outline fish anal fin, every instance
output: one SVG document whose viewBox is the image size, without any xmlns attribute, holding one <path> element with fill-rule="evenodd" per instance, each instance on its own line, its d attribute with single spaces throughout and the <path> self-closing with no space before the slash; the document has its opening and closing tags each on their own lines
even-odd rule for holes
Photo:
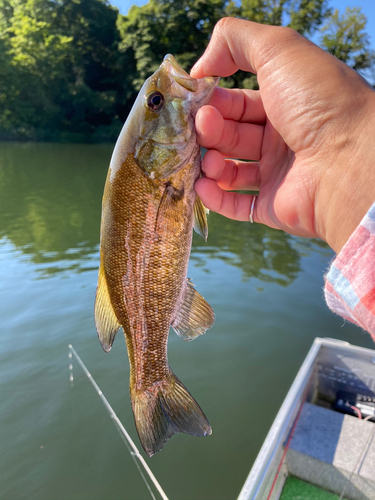
<svg viewBox="0 0 375 500">
<path fill-rule="evenodd" d="M 177 334 L 185 340 L 192 340 L 206 332 L 214 324 L 215 316 L 213 309 L 211 307 L 199 293 L 195 288 L 191 280 L 188 277 L 186 285 L 185 293 L 180 307 L 171 325 Z"/>
<path fill-rule="evenodd" d="M 142 445 L 145 451 L 150 457 L 162 449 L 167 440 L 175 434 L 182 432 L 196 436 L 206 436 L 212 433 L 211 427 L 202 410 L 186 388 L 171 371 L 169 376 L 166 380 L 158 382 L 148 389 L 141 391 L 131 390 L 131 396 L 133 412 L 137 431 Z"/>
<path fill-rule="evenodd" d="M 115 337 L 121 325 L 118 321 L 112 306 L 109 295 L 104 269 L 101 262 L 99 270 L 98 281 L 95 303 L 95 324 L 100 341 L 104 351 L 109 352 L 112 346 Z"/>
<path fill-rule="evenodd" d="M 194 230 L 199 234 L 207 241 L 208 233 L 207 215 L 208 211 L 204 206 L 201 200 L 197 194 L 194 205 Z"/>
</svg>

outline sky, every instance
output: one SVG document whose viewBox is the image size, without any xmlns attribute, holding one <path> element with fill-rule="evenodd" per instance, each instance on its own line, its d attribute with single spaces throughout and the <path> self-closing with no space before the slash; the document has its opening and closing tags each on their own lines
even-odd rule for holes
<svg viewBox="0 0 375 500">
<path fill-rule="evenodd" d="M 366 30 L 370 38 L 370 43 L 373 50 L 375 50 L 375 0 L 329 0 L 329 6 L 342 12 L 344 12 L 347 7 L 361 7 L 362 12 L 366 15 L 368 21 Z M 122 14 L 127 14 L 128 10 L 133 4 L 140 5 L 147 3 L 147 0 L 110 0 L 110 4 L 117 6 Z"/>
</svg>

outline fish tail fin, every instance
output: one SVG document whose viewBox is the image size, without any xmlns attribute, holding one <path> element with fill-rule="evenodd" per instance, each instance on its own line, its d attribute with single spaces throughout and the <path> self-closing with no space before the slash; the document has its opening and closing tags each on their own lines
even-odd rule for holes
<svg viewBox="0 0 375 500">
<path fill-rule="evenodd" d="M 162 449 L 167 440 L 174 434 L 181 432 L 190 434 L 194 436 L 206 436 L 212 433 L 211 427 L 201 408 L 178 378 L 171 371 L 169 377 L 144 391 L 131 390 L 132 407 L 137 431 L 142 445 L 145 451 L 150 457 Z"/>
</svg>

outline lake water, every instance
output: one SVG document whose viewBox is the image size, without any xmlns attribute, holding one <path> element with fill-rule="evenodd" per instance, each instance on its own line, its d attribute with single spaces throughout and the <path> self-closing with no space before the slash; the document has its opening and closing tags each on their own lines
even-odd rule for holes
<svg viewBox="0 0 375 500">
<path fill-rule="evenodd" d="M 78 364 L 73 362 L 74 384 L 69 383 L 68 343 L 76 349 L 137 445 L 140 446 L 134 426 L 128 392 L 129 369 L 124 339 L 120 332 L 110 353 L 104 354 L 97 337 L 92 316 L 99 258 L 99 233 L 102 192 L 113 145 L 6 144 L 0 146 L 0 431 L 1 439 L 0 470 L 0 500 L 147 500 L 151 498 L 113 422 Z M 201 405 L 213 428 L 213 435 L 203 439 L 181 434 L 172 438 L 161 452 L 147 461 L 171 500 L 223 500 L 236 498 L 277 412 L 315 336 L 339 338 L 361 346 L 374 347 L 369 335 L 330 312 L 323 301 L 323 275 L 334 254 L 321 241 L 300 239 L 256 224 L 233 222 L 211 213 L 209 217 L 209 243 L 194 235 L 189 275 L 216 312 L 216 324 L 206 335 L 189 344 L 170 332 L 169 357 L 171 367 Z"/>
</svg>

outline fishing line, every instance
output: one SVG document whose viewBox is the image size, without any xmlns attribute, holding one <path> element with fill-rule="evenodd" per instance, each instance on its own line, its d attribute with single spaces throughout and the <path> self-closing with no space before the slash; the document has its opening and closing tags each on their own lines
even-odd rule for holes
<svg viewBox="0 0 375 500">
<path fill-rule="evenodd" d="M 119 421 L 118 417 L 115 418 L 115 417 L 111 415 L 111 417 L 115 423 L 116 424 L 116 428 L 118 431 L 124 443 L 130 454 L 132 459 L 140 474 L 153 500 L 157 500 L 139 464 L 138 459 L 137 461 L 138 456 L 135 452 L 131 450 L 129 444 L 125 438 L 118 423 Z"/>
<path fill-rule="evenodd" d="M 138 459 L 137 461 L 138 456 L 130 447 L 128 442 L 125 437 L 120 427 L 119 422 L 121 423 L 118 418 L 117 416 L 110 415 L 115 424 L 117 430 L 128 451 L 144 482 L 153 500 L 156 500 L 156 498 L 139 464 Z"/>
<path fill-rule="evenodd" d="M 117 425 L 118 429 L 126 442 L 129 451 L 153 499 L 156 500 L 148 483 L 146 478 L 142 472 L 140 467 L 136 459 L 138 460 L 155 486 L 163 500 L 169 500 L 159 483 L 142 456 L 128 433 L 98 386 L 92 376 L 79 356 L 71 344 L 67 345 L 71 354 L 72 353 L 78 362 L 103 402 L 112 419 Z"/>
</svg>

